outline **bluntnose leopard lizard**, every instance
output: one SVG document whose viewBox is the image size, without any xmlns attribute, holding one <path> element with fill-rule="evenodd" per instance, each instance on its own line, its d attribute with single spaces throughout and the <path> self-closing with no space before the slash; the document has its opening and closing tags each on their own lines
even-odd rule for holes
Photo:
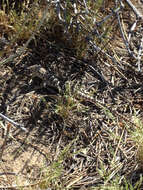
<svg viewBox="0 0 143 190">
<path fill-rule="evenodd" d="M 40 78 L 43 82 L 42 86 L 44 87 L 49 86 L 53 86 L 53 87 L 58 89 L 60 93 L 62 89 L 61 88 L 61 84 L 58 78 L 54 76 L 54 75 L 50 73 L 44 68 L 40 65 L 37 64 L 29 67 L 28 66 L 27 72 L 31 77 L 32 78 L 36 77 Z M 78 98 L 80 98 L 86 101 L 90 102 L 94 104 L 97 104 L 97 100 L 96 100 L 92 97 L 80 91 L 76 91 L 77 97 Z"/>
<path fill-rule="evenodd" d="M 44 87 L 49 86 L 53 86 L 53 87 L 58 89 L 60 93 L 62 91 L 61 87 L 61 83 L 58 78 L 54 76 L 54 75 L 50 73 L 44 68 L 40 65 L 36 64 L 36 65 L 31 66 L 26 69 L 27 74 L 32 78 L 36 77 L 40 78 L 43 82 L 42 86 Z M 75 94 L 76 94 L 75 98 L 84 100 L 85 101 L 90 102 L 92 103 L 98 107 L 102 108 L 100 109 L 108 110 L 108 105 L 106 105 L 102 103 L 98 100 L 97 100 L 91 96 L 90 96 L 86 93 L 84 93 L 78 90 L 76 90 Z M 123 115 L 117 112 L 116 111 L 116 115 L 123 119 L 124 120 L 132 124 L 135 124 L 132 121 Z"/>
</svg>

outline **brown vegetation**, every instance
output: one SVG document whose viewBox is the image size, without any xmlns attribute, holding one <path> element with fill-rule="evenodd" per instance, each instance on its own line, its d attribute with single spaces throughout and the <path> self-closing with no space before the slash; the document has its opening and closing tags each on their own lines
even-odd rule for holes
<svg viewBox="0 0 143 190">
<path fill-rule="evenodd" d="M 0 1 L 0 24 L 0 129 L 0 151 L 0 188 L 19 189 L 78 190 L 117 189 L 115 190 L 142 189 L 142 176 L 143 150 L 142 146 L 143 138 L 142 122 L 143 106 L 142 80 L 143 76 L 142 69 L 142 48 L 143 44 L 142 29 L 142 10 L 143 4 L 136 1 L 90 1 L 79 0 L 75 1 L 36 1 L 23 1 L 23 5 L 17 1 Z M 43 85 L 44 80 L 38 75 L 33 76 L 29 68 L 38 64 L 52 79 L 56 78 L 59 82 L 61 89 L 49 82 Z"/>
</svg>

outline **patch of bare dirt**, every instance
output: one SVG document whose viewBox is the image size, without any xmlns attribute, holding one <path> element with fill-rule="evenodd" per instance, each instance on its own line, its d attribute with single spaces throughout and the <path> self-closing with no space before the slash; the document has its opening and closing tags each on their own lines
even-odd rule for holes
<svg viewBox="0 0 143 190">
<path fill-rule="evenodd" d="M 0 167 L 0 174 L 1 186 L 24 185 L 34 182 L 43 177 L 42 169 L 48 167 L 53 161 L 57 159 L 58 155 L 71 140 L 76 139 L 67 159 L 62 163 L 64 168 L 65 174 L 68 173 L 67 184 L 75 175 L 76 171 L 81 172 L 83 176 L 73 184 L 73 188 L 79 189 L 83 185 L 88 187 L 103 183 L 103 178 L 99 175 L 98 170 L 102 168 L 103 162 L 106 167 L 107 171 L 111 169 L 115 157 L 117 157 L 116 166 L 121 166 L 117 170 L 121 176 L 126 174 L 127 176 L 135 170 L 136 166 L 135 160 L 136 148 L 129 139 L 128 128 L 125 127 L 129 124 L 131 131 L 134 126 L 132 122 L 132 115 L 136 112 L 133 110 L 138 110 L 138 116 L 142 117 L 143 111 L 142 103 L 143 95 L 142 89 L 143 87 L 142 82 L 143 76 L 141 67 L 141 72 L 135 70 L 123 63 L 121 68 L 115 64 L 110 64 L 109 60 L 101 56 L 91 56 L 92 59 L 84 59 L 80 60 L 74 57 L 74 53 L 70 49 L 64 48 L 45 39 L 39 39 L 36 46 L 31 42 L 30 49 L 20 61 L 16 62 L 11 62 L 6 65 L 1 65 L 0 70 L 0 112 L 15 121 L 24 125 L 28 132 L 24 132 L 11 124 L 10 130 L 1 160 Z M 41 83 L 40 78 L 33 79 L 26 74 L 26 70 L 29 66 L 39 64 L 58 78 L 63 86 L 63 91 L 62 95 L 55 87 L 35 88 Z M 96 100 L 101 102 L 101 107 L 89 101 L 77 99 L 75 105 L 69 111 L 67 108 L 67 103 L 70 99 L 65 98 L 66 87 L 63 85 L 68 82 L 71 84 L 71 89 L 75 87 L 77 83 L 83 92 L 87 92 Z M 9 124 L 1 119 L 0 143 L 2 147 L 5 137 L 6 130 Z M 66 110 L 57 112 L 58 101 L 62 102 L 61 108 L 65 106 Z M 122 143 L 119 144 L 118 137 L 122 137 Z M 77 152 L 74 157 L 73 152 Z"/>
</svg>

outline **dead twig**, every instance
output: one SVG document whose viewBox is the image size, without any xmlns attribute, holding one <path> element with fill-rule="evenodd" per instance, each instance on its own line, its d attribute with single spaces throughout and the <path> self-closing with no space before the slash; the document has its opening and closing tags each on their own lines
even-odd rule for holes
<svg viewBox="0 0 143 190">
<path fill-rule="evenodd" d="M 0 112 L 0 117 L 12 124 L 26 132 L 27 132 L 27 129 L 20 124 L 15 122 L 11 119 L 1 113 Z"/>
<path fill-rule="evenodd" d="M 8 135 L 10 130 L 11 125 L 10 122 L 7 126 L 7 129 L 5 137 L 3 144 L 1 148 L 0 156 L 0 160 L 2 160 L 2 156 L 4 151 L 4 147 L 5 147 Z"/>
<path fill-rule="evenodd" d="M 140 46 L 138 52 L 138 54 L 137 59 L 138 59 L 137 63 L 138 67 L 138 71 L 141 71 L 141 67 L 140 64 L 143 50 L 143 37 L 142 35 Z"/>
<path fill-rule="evenodd" d="M 119 27 L 121 35 L 122 35 L 122 40 L 123 38 L 124 43 L 129 54 L 136 59 L 136 58 L 132 51 L 130 50 L 129 43 L 125 36 L 122 26 L 120 18 L 118 11 L 116 14 Z"/>
<path fill-rule="evenodd" d="M 143 16 L 141 14 L 133 4 L 130 0 L 126 0 L 127 4 L 131 7 L 133 11 L 136 15 L 138 19 L 143 19 Z"/>
</svg>

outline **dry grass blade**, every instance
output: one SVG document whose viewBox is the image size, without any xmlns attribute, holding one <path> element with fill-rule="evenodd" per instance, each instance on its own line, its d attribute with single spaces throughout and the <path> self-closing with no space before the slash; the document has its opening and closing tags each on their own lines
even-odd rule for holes
<svg viewBox="0 0 143 190">
<path fill-rule="evenodd" d="M 131 1 L 88 0 L 67 1 L 25 0 L 21 1 L 0 1 L 0 107 L 0 116 L 4 121 L 9 122 L 7 132 L 4 137 L 1 129 L 0 134 L 1 149 L 0 176 L 0 188 L 11 189 L 40 190 L 44 189 L 53 190 L 91 190 L 103 189 L 129 190 L 142 189 L 142 168 L 143 158 L 142 117 L 143 113 L 142 88 L 143 71 L 142 62 L 142 47 L 143 43 L 142 30 L 142 14 L 143 5 L 135 0 Z M 14 121 L 21 121 L 22 126 Z M 17 126 L 8 130 L 11 125 Z M 26 130 L 25 134 L 21 129 Z M 1 127 L 5 128 L 1 122 Z"/>
</svg>

